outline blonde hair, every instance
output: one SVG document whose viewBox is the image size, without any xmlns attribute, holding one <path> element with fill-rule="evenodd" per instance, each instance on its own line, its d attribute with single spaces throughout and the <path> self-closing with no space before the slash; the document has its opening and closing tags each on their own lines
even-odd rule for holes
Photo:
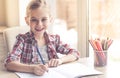
<svg viewBox="0 0 120 78">
<path fill-rule="evenodd" d="M 31 0 L 26 9 L 26 16 L 30 15 L 28 14 L 32 12 L 31 11 L 36 9 L 40 7 L 43 8 L 48 9 L 49 14 L 50 13 L 50 9 L 48 5 L 45 0 Z"/>
</svg>

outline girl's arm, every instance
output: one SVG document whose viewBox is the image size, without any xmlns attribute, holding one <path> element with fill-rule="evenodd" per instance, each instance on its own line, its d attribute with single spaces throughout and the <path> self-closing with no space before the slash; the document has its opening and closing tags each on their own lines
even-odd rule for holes
<svg viewBox="0 0 120 78">
<path fill-rule="evenodd" d="M 38 75 L 43 75 L 48 69 L 46 65 L 38 64 L 40 65 L 33 65 L 23 64 L 19 62 L 15 61 L 13 61 L 8 63 L 4 66 L 8 69 L 6 70 L 12 71 L 21 72 L 32 73 Z"/>
<path fill-rule="evenodd" d="M 71 54 L 67 54 L 69 55 L 66 55 L 58 59 L 52 59 L 48 62 L 48 66 L 51 67 L 55 67 L 64 63 L 68 63 L 74 61 L 78 59 L 77 57 Z"/>
</svg>

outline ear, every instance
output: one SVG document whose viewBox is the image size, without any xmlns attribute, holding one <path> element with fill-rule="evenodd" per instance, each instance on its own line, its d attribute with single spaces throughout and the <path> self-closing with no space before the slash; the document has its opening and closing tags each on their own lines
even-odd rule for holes
<svg viewBox="0 0 120 78">
<path fill-rule="evenodd" d="M 29 25 L 29 21 L 28 17 L 25 17 L 25 21 L 27 25 Z"/>
</svg>

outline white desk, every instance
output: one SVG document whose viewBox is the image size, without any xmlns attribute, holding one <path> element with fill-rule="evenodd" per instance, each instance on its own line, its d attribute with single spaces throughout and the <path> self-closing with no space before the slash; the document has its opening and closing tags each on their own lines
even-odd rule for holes
<svg viewBox="0 0 120 78">
<path fill-rule="evenodd" d="M 85 78 L 120 78 L 120 72 L 119 74 L 120 70 L 120 62 L 118 62 L 108 61 L 108 64 L 106 66 L 102 67 L 94 67 L 94 65 L 92 64 L 94 64 L 92 60 L 87 58 L 88 59 L 85 58 L 78 61 L 88 66 L 95 68 L 95 69 L 104 73 L 103 75 L 94 76 L 86 77 L 82 77 Z"/>
<path fill-rule="evenodd" d="M 120 70 L 120 63 L 107 63 L 109 64 L 105 67 L 98 67 L 94 68 L 104 73 L 103 75 L 92 76 L 86 77 L 81 77 L 84 78 L 120 78 L 119 72 Z M 4 62 L 0 61 L 0 78 L 20 78 L 18 77 L 17 76 L 16 74 L 12 72 L 6 71 L 3 65 L 3 63 Z M 88 59 L 84 58 L 82 59 L 80 59 L 79 62 L 91 67 L 93 67 L 93 63 L 90 59 L 86 58 Z M 117 71 L 117 72 L 116 73 L 116 71 Z"/>
</svg>

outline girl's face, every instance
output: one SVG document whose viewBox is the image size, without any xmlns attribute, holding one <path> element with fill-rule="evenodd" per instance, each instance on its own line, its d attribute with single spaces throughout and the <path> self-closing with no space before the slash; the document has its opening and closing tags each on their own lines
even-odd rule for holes
<svg viewBox="0 0 120 78">
<path fill-rule="evenodd" d="M 40 8 L 36 8 L 38 9 L 33 10 L 29 13 L 28 17 L 25 18 L 27 24 L 30 26 L 31 30 L 34 34 L 35 35 L 43 35 L 48 26 L 49 26 L 50 22 L 50 16 L 48 11 L 47 13 L 47 10 Z"/>
</svg>

